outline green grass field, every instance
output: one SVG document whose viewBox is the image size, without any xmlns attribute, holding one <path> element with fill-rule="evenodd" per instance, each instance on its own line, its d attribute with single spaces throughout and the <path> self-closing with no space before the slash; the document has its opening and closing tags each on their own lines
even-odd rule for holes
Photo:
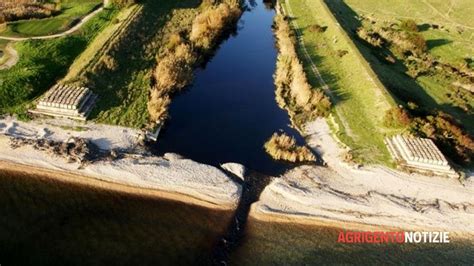
<svg viewBox="0 0 474 266">
<path fill-rule="evenodd" d="M 20 60 L 16 65 L 9 69 L 0 71 L 0 113 L 16 113 L 23 116 L 26 110 L 34 99 L 39 96 L 52 86 L 57 80 L 65 75 L 69 66 L 71 65 L 73 61 L 87 46 L 104 27 L 109 24 L 118 11 L 115 9 L 106 9 L 90 20 L 85 24 L 78 33 L 70 36 L 47 40 L 30 40 L 17 43 L 15 47 L 20 56 Z"/>
<path fill-rule="evenodd" d="M 0 32 L 1 36 L 18 37 L 24 37 L 48 35 L 58 33 L 66 30 L 71 27 L 72 23 L 91 12 L 95 8 L 103 1 L 97 0 L 64 0 L 61 5 L 61 13 L 55 16 L 49 18 L 41 19 L 24 20 L 8 23 L 7 27 L 4 32 Z"/>
<path fill-rule="evenodd" d="M 453 63 L 459 63 L 466 56 L 472 57 L 474 54 L 474 21 L 471 16 L 474 12 L 474 7 L 471 0 L 444 1 L 440 0 L 425 0 L 421 1 L 399 0 L 382 1 L 370 0 L 346 0 L 344 1 L 356 14 L 369 16 L 377 20 L 387 20 L 396 22 L 402 19 L 414 19 L 419 25 L 430 23 L 444 26 L 446 29 L 431 29 L 423 30 L 422 33 L 427 40 L 433 43 L 437 40 L 447 40 L 448 43 L 431 47 L 430 52 L 447 60 Z M 340 0 L 332 2 L 340 4 Z"/>
<path fill-rule="evenodd" d="M 402 129 L 388 129 L 383 124 L 383 119 L 386 111 L 396 104 L 385 88 L 380 82 L 341 28 L 337 25 L 334 18 L 321 1 L 297 0 L 285 0 L 282 4 L 288 12 L 293 13 L 292 20 L 301 32 L 304 39 L 304 44 L 311 59 L 318 68 L 321 75 L 334 95 L 333 99 L 334 109 L 332 114 L 337 125 L 333 125 L 337 135 L 342 141 L 352 149 L 356 159 L 364 162 L 389 164 L 390 158 L 383 141 L 385 135 L 400 131 Z M 310 83 L 315 87 L 321 87 L 321 84 L 311 69 L 311 65 L 301 45 L 298 48 L 300 57 L 303 61 Z M 309 27 L 315 24 L 328 27 L 325 32 L 319 33 L 312 32 Z M 342 57 L 338 57 L 338 51 L 349 51 Z"/>
<path fill-rule="evenodd" d="M 429 53 L 444 62 L 458 66 L 468 58 L 472 58 L 474 51 L 474 22 L 470 16 L 463 16 L 474 11 L 474 7 L 466 3 L 470 1 L 457 1 L 452 3 L 430 0 L 421 1 L 395 0 L 381 2 L 377 1 L 359 1 L 353 0 L 341 1 L 326 1 L 333 12 L 346 30 L 351 33 L 358 27 L 362 25 L 355 17 L 362 15 L 380 23 L 396 23 L 404 19 L 414 19 L 418 25 L 421 33 L 427 41 Z M 384 84 L 405 104 L 409 101 L 415 102 L 426 110 L 440 110 L 453 116 L 472 135 L 474 131 L 473 114 L 462 110 L 457 103 L 448 97 L 448 93 L 452 93 L 453 78 L 438 74 L 421 76 L 414 79 L 405 74 L 406 68 L 401 64 L 386 64 L 377 59 L 373 49 L 364 44 L 353 34 L 349 34 L 362 53 L 370 63 L 372 67 Z M 427 24 L 438 24 L 439 29 L 427 28 Z M 474 107 L 473 98 L 467 103 Z M 474 63 L 470 62 L 471 69 Z"/>
<path fill-rule="evenodd" d="M 118 17 L 118 22 L 105 30 L 103 35 L 96 39 L 73 65 L 66 76 L 65 81 L 91 87 L 99 96 L 99 102 L 90 117 L 95 122 L 139 128 L 148 122 L 148 116 L 147 105 L 152 71 L 156 64 L 156 56 L 166 43 L 168 34 L 189 30 L 193 20 L 200 10 L 200 0 L 187 0 L 183 1 L 165 0 L 158 2 L 150 0 L 142 2 L 139 10 L 125 9 Z M 127 22 L 130 15 L 135 17 L 132 22 Z M 134 15 L 135 11 L 140 14 Z"/>
</svg>

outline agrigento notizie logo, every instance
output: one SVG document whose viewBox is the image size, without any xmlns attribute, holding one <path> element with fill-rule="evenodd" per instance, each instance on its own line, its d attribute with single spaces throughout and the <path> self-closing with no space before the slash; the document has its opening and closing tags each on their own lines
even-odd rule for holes
<svg viewBox="0 0 474 266">
<path fill-rule="evenodd" d="M 439 231 L 431 232 L 387 232 L 364 232 L 344 231 L 340 231 L 337 241 L 339 243 L 345 243 L 349 244 L 360 243 L 368 243 L 372 244 L 387 243 L 396 243 L 400 244 L 407 243 L 449 243 L 449 232 L 437 232 Z"/>
</svg>

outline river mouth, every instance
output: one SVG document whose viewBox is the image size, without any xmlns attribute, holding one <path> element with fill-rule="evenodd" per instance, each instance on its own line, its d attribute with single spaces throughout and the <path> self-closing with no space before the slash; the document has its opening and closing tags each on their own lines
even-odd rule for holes
<svg viewBox="0 0 474 266">
<path fill-rule="evenodd" d="M 216 166 L 228 162 L 236 162 L 255 170 L 272 175 L 279 175 L 295 165 L 274 161 L 265 151 L 263 145 L 275 132 L 282 131 L 295 138 L 299 144 L 304 144 L 304 139 L 292 126 L 287 112 L 279 107 L 276 102 L 273 75 L 275 71 L 277 54 L 272 28 L 275 11 L 266 4 L 249 1 L 247 10 L 239 21 L 236 33 L 228 38 L 220 47 L 213 58 L 202 68 L 197 70 L 194 82 L 182 93 L 174 97 L 170 109 L 170 118 L 152 150 L 159 155 L 169 152 L 177 153 L 193 160 Z"/>
</svg>

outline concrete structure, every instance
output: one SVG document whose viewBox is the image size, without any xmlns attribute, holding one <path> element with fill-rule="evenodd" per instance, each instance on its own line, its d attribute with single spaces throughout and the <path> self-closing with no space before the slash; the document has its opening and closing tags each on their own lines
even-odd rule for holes
<svg viewBox="0 0 474 266">
<path fill-rule="evenodd" d="M 96 101 L 97 97 L 90 89 L 83 87 L 73 87 L 73 86 L 57 84 L 42 96 L 37 105 L 35 110 L 30 110 L 31 113 L 70 118 L 78 120 L 86 120 Z"/>
<path fill-rule="evenodd" d="M 431 139 L 421 138 L 409 136 L 398 135 L 384 140 L 394 160 L 396 160 L 401 166 L 424 173 L 429 173 L 453 177 L 458 177 L 457 173 L 453 170 L 444 156 Z"/>
</svg>

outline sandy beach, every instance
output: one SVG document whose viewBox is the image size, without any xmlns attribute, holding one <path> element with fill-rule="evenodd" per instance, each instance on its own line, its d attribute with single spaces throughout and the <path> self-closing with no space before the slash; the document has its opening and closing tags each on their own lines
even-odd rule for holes
<svg viewBox="0 0 474 266">
<path fill-rule="evenodd" d="M 461 236 L 472 237 L 474 230 L 474 183 L 470 177 L 461 182 L 457 179 L 409 174 L 379 166 L 365 166 L 358 169 L 342 162 L 341 157 L 344 150 L 332 136 L 325 120 L 320 119 L 307 125 L 306 131 L 308 143 L 322 157 L 329 167 L 301 166 L 272 181 L 262 194 L 259 201 L 252 207 L 251 216 L 258 219 L 266 220 L 307 223 L 317 225 L 335 225 L 345 229 L 371 230 L 378 229 L 433 230 L 449 231 Z"/>
<path fill-rule="evenodd" d="M 311 166 L 299 166 L 276 178 L 265 188 L 258 202 L 253 204 L 250 216 L 257 219 L 334 226 L 348 229 L 427 230 L 442 230 L 466 237 L 472 237 L 474 230 L 474 179 L 469 177 L 462 181 L 457 179 L 404 173 L 381 166 L 364 166 L 359 168 L 343 163 L 341 157 L 345 151 L 332 135 L 325 120 L 319 119 L 307 125 L 305 132 L 309 146 L 323 158 L 329 167 Z M 221 209 L 234 209 L 239 201 L 242 188 L 238 183 L 218 168 L 185 159 L 175 154 L 166 154 L 163 158 L 140 153 L 136 141 L 137 130 L 94 124 L 75 124 L 71 121 L 51 120 L 38 120 L 26 123 L 10 118 L 0 119 L 0 170 L 11 170 L 43 175 L 63 181 L 123 191 L 127 193 L 140 193 Z M 65 158 L 49 154 L 27 145 L 12 149 L 10 145 L 11 137 L 38 138 L 65 142 L 71 135 L 88 139 L 102 149 L 108 150 L 118 148 L 127 150 L 127 156 L 114 160 L 102 160 L 82 166 L 78 163 L 68 163 Z"/>
<path fill-rule="evenodd" d="M 160 197 L 169 198 L 218 208 L 233 209 L 237 205 L 241 191 L 241 186 L 235 182 L 222 171 L 214 167 L 202 164 L 171 154 L 167 154 L 163 157 L 152 156 L 138 152 L 135 134 L 139 132 L 132 129 L 102 125 L 88 124 L 78 124 L 72 121 L 50 120 L 37 120 L 33 122 L 24 123 L 11 118 L 1 119 L 0 121 L 0 151 L 0 169 L 26 172 L 31 175 L 37 172 L 57 179 L 116 189 L 123 189 L 127 192 L 131 191 L 151 193 Z M 14 149 L 10 148 L 10 137 L 16 137 L 29 138 L 33 139 L 38 138 L 59 141 L 65 141 L 72 136 L 77 136 L 88 139 L 102 149 L 107 150 L 120 148 L 128 150 L 127 157 L 115 160 L 103 160 L 83 166 L 78 163 L 68 163 L 66 159 L 59 156 L 54 156 L 27 145 Z M 68 129 L 75 126 L 76 130 Z"/>
</svg>

